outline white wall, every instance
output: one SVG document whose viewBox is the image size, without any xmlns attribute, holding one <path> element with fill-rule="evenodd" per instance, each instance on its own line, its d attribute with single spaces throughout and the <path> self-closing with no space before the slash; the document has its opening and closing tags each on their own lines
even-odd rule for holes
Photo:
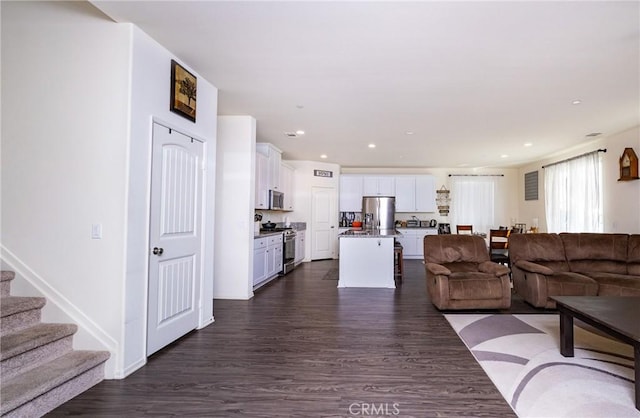
<svg viewBox="0 0 640 418">
<path fill-rule="evenodd" d="M 606 148 L 607 152 L 602 154 L 603 166 L 604 232 L 635 233 L 640 233 L 640 180 L 619 182 L 619 159 L 625 147 L 632 147 L 638 156 L 640 153 L 640 127 L 635 127 L 625 131 L 610 135 L 598 140 L 592 141 L 564 152 L 522 167 L 519 171 L 519 190 L 518 194 L 520 207 L 519 211 L 524 219 L 539 218 L 539 227 L 541 232 L 547 232 L 546 226 L 544 202 L 544 172 L 543 165 L 558 161 L 602 148 Z M 539 183 L 539 201 L 524 201 L 524 174 L 538 169 Z"/>
<path fill-rule="evenodd" d="M 215 214 L 218 224 L 216 229 L 215 274 L 213 294 L 216 299 L 250 299 L 253 295 L 253 242 L 254 234 L 253 209 L 255 205 L 255 166 L 256 120 L 249 116 L 222 116 L 218 119 L 217 198 Z"/>
<path fill-rule="evenodd" d="M 206 151 L 210 168 L 207 173 L 208 212 L 213 214 L 213 205 L 217 90 L 198 76 L 198 120 L 196 124 L 169 112 L 170 70 L 171 54 L 132 25 L 114 23 L 87 2 L 2 2 L 2 9 L 2 235 L 3 260 L 26 278 L 84 328 L 74 342 L 77 348 L 107 348 L 113 354 L 107 365 L 107 377 L 122 377 L 145 363 L 146 295 L 148 248 L 149 174 L 152 117 L 158 117 L 178 129 L 208 141 Z M 204 258 L 205 282 L 201 326 L 212 320 L 213 226 L 208 215 L 204 237 L 209 251 Z M 103 239 L 89 239 L 93 223 L 103 224 Z M 51 317 L 44 311 L 44 321 L 66 320 Z"/>
<path fill-rule="evenodd" d="M 202 255 L 203 269 L 203 283 L 199 317 L 199 327 L 205 326 L 213 321 L 214 228 L 216 165 L 217 89 L 185 63 L 180 61 L 176 57 L 137 27 L 132 27 L 131 64 L 131 125 L 129 139 L 129 173 L 127 189 L 126 255 L 125 286 L 125 316 L 123 372 L 126 376 L 146 362 L 146 330 L 148 261 L 150 245 L 149 240 L 150 176 L 152 134 L 152 121 L 158 121 L 184 134 L 195 137 L 205 142 L 206 169 L 204 179 L 207 193 L 203 208 L 204 246 Z M 197 106 L 196 123 L 192 122 L 169 110 L 170 96 L 170 77 L 171 59 L 175 59 L 197 77 Z"/>
<path fill-rule="evenodd" d="M 39 282 L 39 287 L 48 287 L 81 311 L 106 335 L 108 347 L 117 358 L 110 360 L 111 371 L 117 363 L 123 329 L 123 283 L 125 236 L 127 130 L 130 25 L 116 25 L 105 19 L 89 3 L 25 2 L 2 2 L 2 246 L 12 254 L 11 264 Z M 93 222 L 103 224 L 102 240 L 91 240 L 90 235 Z"/>
</svg>

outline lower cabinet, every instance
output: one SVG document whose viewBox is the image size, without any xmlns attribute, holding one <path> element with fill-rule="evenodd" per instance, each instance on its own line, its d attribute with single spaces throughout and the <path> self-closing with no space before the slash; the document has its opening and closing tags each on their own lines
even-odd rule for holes
<svg viewBox="0 0 640 418">
<path fill-rule="evenodd" d="M 403 258 L 410 259 L 423 259 L 424 255 L 423 240 L 426 235 L 437 235 L 437 228 L 403 228 L 397 230 L 404 236 L 396 238 L 403 245 Z"/>
<path fill-rule="evenodd" d="M 294 262 L 296 265 L 302 262 L 305 256 L 305 252 L 306 242 L 305 244 L 306 236 L 306 231 L 297 231 L 296 235 L 295 252 L 295 258 Z"/>
<path fill-rule="evenodd" d="M 255 287 L 263 284 L 277 276 L 283 269 L 283 234 L 277 234 L 254 239 L 253 286 Z"/>
</svg>

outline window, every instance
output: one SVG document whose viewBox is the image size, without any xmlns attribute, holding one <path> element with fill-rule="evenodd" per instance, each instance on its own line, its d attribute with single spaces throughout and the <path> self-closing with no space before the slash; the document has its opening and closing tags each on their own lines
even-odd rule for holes
<svg viewBox="0 0 640 418">
<path fill-rule="evenodd" d="M 455 225 L 460 224 L 468 224 L 473 225 L 474 232 L 481 232 L 488 233 L 495 223 L 494 218 L 495 195 L 499 177 L 493 176 L 451 176 L 451 221 L 452 230 L 455 230 Z"/>
<path fill-rule="evenodd" d="M 602 195 L 601 159 L 598 150 L 584 155 L 551 165 L 545 166 L 545 209 L 548 232 L 603 232 Z"/>
</svg>

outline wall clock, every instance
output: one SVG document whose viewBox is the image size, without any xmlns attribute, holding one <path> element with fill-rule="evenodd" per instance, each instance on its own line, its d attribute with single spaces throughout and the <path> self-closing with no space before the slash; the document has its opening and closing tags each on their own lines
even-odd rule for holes
<svg viewBox="0 0 640 418">
<path fill-rule="evenodd" d="M 625 148 L 625 149 L 619 161 L 620 169 L 620 177 L 617 181 L 623 181 L 634 180 L 639 179 L 638 174 L 638 158 L 633 149 L 634 148 Z"/>
</svg>

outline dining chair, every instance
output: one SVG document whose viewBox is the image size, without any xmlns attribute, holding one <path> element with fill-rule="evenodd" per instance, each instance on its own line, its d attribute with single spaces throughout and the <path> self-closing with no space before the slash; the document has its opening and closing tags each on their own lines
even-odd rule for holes
<svg viewBox="0 0 640 418">
<path fill-rule="evenodd" d="M 457 234 L 463 234 L 472 235 L 473 233 L 473 226 L 471 225 L 456 225 L 456 230 Z"/>
<path fill-rule="evenodd" d="M 489 236 L 489 244 L 490 260 L 510 267 L 510 261 L 508 251 L 508 243 L 511 230 L 505 229 L 491 229 Z"/>
</svg>

